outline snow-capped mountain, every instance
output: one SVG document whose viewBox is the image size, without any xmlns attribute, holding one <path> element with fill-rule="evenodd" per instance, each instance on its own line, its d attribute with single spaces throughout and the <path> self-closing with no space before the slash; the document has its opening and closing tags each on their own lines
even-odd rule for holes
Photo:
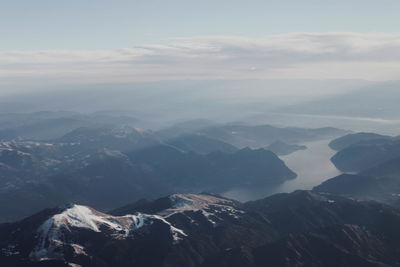
<svg viewBox="0 0 400 267">
<path fill-rule="evenodd" d="M 206 226 L 212 229 L 225 221 L 225 217 L 229 216 L 236 221 L 243 212 L 236 207 L 236 202 L 223 198 L 206 194 L 176 194 L 151 202 L 153 207 L 157 209 L 157 202 L 168 201 L 168 206 L 153 214 L 149 214 L 132 210 L 131 214 L 116 216 L 100 212 L 87 206 L 72 204 L 65 207 L 44 211 L 15 224 L 3 224 L 0 230 L 2 237 L 6 234 L 9 239 L 7 245 L 1 248 L 2 256 L 8 261 L 17 259 L 25 263 L 45 264 L 53 261 L 74 266 L 84 266 L 94 258 L 101 258 L 101 252 L 105 246 L 117 247 L 126 246 L 133 248 L 147 242 L 153 242 L 154 249 L 163 244 L 169 247 L 177 246 L 180 242 L 188 237 L 183 228 L 191 230 L 185 227 L 174 226 L 174 216 L 183 216 L 198 228 Z M 5 233 L 1 231 L 9 227 L 13 229 Z M 29 249 L 25 250 L 28 243 Z"/>
<path fill-rule="evenodd" d="M 174 227 L 159 215 L 150 215 L 138 213 L 134 215 L 116 216 L 111 216 L 97 211 L 87 206 L 76 205 L 72 205 L 60 213 L 54 215 L 48 219 L 37 229 L 37 237 L 38 243 L 29 255 L 30 259 L 34 261 L 53 260 L 65 260 L 65 253 L 69 251 L 78 256 L 79 255 L 89 256 L 85 249 L 85 242 L 82 242 L 79 235 L 70 234 L 75 230 L 99 233 L 112 239 L 121 239 L 134 238 L 138 231 L 145 231 L 150 224 L 159 223 L 167 225 L 170 229 L 171 235 L 174 241 L 178 241 L 186 233 Z"/>
<path fill-rule="evenodd" d="M 211 194 L 176 194 L 151 201 L 143 200 L 107 213 L 98 212 L 91 207 L 73 204 L 62 208 L 48 209 L 18 222 L 0 225 L 0 262 L 5 266 L 179 266 L 288 266 L 327 266 L 330 262 L 342 266 L 398 266 L 400 262 L 399 252 L 400 238 L 400 213 L 394 209 L 379 203 L 361 202 L 331 195 L 325 195 L 307 191 L 297 191 L 290 194 L 280 194 L 264 199 L 247 203 L 241 203 Z M 326 252 L 321 255 L 321 249 Z"/>
</svg>

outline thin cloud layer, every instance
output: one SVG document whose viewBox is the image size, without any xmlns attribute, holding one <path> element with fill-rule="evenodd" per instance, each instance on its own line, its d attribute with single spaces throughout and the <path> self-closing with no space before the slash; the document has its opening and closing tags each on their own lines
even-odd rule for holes
<svg viewBox="0 0 400 267">
<path fill-rule="evenodd" d="M 79 51 L 73 50 L 23 51 L 0 51 L 0 82 L 7 83 L 26 81 L 53 81 L 69 83 L 118 82 L 193 79 L 247 79 L 251 78 L 264 79 L 356 79 L 383 80 L 397 79 L 400 75 L 400 34 L 323 33 L 293 33 L 289 34 L 270 36 L 264 39 L 256 39 L 226 36 L 175 38 L 168 40 L 166 45 L 152 44 L 116 50 Z"/>
</svg>

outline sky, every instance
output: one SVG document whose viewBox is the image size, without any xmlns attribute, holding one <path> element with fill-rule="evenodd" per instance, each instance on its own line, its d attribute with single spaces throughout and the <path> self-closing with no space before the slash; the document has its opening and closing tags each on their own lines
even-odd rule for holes
<svg viewBox="0 0 400 267">
<path fill-rule="evenodd" d="M 170 0 L 166 1 L 84 0 L 57 1 L 51 0 L 18 0 L 8 1 L 0 0 L 0 91 L 14 90 L 27 85 L 84 83 L 108 83 L 165 80 L 200 79 L 345 79 L 390 80 L 397 79 L 400 74 L 400 0 L 329 1 L 311 0 L 296 1 L 220 0 L 187 1 Z"/>
<path fill-rule="evenodd" d="M 166 39 L 180 37 L 232 35 L 253 38 L 264 38 L 269 35 L 296 32 L 348 32 L 375 33 L 379 32 L 394 33 L 400 30 L 400 21 L 398 17 L 400 10 L 400 2 L 396 0 L 353 0 L 349 1 L 339 0 L 304 0 L 300 1 L 290 0 L 271 1 L 265 0 L 250 0 L 246 1 L 230 0 L 162 0 L 158 1 L 150 0 L 142 1 L 128 0 L 73 0 L 65 1 L 43 0 L 21 0 L 7 1 L 1 0 L 0 19 L 1 38 L 0 49 L 4 50 L 81 49 L 86 50 L 123 48 L 152 43 L 159 43 Z"/>
</svg>

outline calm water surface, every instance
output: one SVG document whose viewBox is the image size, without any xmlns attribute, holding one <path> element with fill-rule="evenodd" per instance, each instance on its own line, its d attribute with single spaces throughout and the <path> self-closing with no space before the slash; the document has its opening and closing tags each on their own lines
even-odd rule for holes
<svg viewBox="0 0 400 267">
<path fill-rule="evenodd" d="M 331 163 L 330 158 L 335 154 L 334 150 L 330 149 L 328 145 L 331 140 L 323 140 L 321 141 L 317 141 L 306 143 L 307 149 L 297 151 L 289 155 L 280 157 L 290 169 L 297 173 L 297 178 L 286 182 L 276 187 L 272 188 L 240 189 L 234 189 L 224 193 L 223 195 L 230 198 L 236 199 L 240 201 L 245 201 L 259 199 L 276 193 L 289 192 L 300 189 L 311 189 L 315 186 L 328 179 L 339 175 L 341 172 Z"/>
</svg>

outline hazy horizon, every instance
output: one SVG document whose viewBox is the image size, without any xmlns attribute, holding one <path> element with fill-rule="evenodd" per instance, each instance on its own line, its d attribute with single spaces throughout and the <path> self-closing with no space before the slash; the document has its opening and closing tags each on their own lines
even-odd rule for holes
<svg viewBox="0 0 400 267">
<path fill-rule="evenodd" d="M 18 93 L 64 90 L 74 90 L 78 86 L 107 85 L 111 91 L 114 85 L 154 81 L 163 82 L 183 80 L 194 80 L 198 81 L 217 80 L 279 79 L 284 80 L 308 79 L 319 80 L 345 79 L 351 80 L 386 81 L 397 80 L 400 75 L 400 26 L 396 10 L 400 9 L 400 3 L 394 0 L 376 1 L 331 1 L 322 5 L 320 1 L 310 0 L 300 2 L 286 1 L 262 1 L 256 0 L 245 3 L 241 1 L 145 1 L 80 1 L 74 0 L 67 3 L 58 3 L 47 1 L 16 1 L 3 3 L 0 13 L 0 30 L 2 37 L 0 48 L 0 96 Z"/>
</svg>

